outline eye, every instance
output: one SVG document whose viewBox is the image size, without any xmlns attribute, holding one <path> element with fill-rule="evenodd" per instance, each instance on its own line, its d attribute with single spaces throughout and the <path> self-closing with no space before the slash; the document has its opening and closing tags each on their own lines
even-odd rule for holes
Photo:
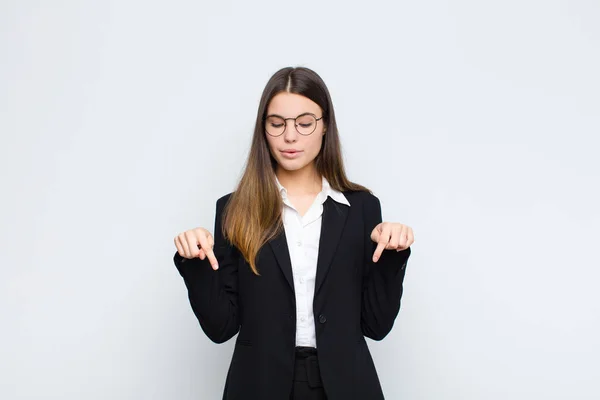
<svg viewBox="0 0 600 400">
<path fill-rule="evenodd" d="M 266 121 L 266 125 L 275 128 L 280 128 L 285 125 L 285 121 L 281 118 L 276 116 L 269 116 Z"/>
</svg>

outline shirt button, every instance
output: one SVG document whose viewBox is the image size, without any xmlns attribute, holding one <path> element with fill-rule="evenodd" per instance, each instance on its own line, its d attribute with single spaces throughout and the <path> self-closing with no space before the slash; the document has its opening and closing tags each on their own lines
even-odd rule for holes
<svg viewBox="0 0 600 400">
<path fill-rule="evenodd" d="M 299 278 L 299 282 L 303 284 L 304 283 L 304 279 L 305 278 L 301 277 Z"/>
<path fill-rule="evenodd" d="M 301 241 L 297 241 L 296 245 L 297 243 L 297 246 L 301 246 L 302 244 L 302 242 Z"/>
<path fill-rule="evenodd" d="M 302 315 L 300 319 L 303 323 L 304 322 L 306 318 L 303 316 Z"/>
</svg>

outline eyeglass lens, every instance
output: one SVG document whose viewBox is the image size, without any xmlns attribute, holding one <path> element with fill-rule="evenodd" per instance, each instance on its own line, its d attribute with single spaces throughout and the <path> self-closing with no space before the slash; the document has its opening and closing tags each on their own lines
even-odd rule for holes
<svg viewBox="0 0 600 400">
<path fill-rule="evenodd" d="M 300 134 L 305 135 L 310 135 L 316 129 L 317 121 L 314 116 L 309 114 L 305 114 L 300 116 L 295 119 L 295 124 L 296 129 Z M 276 116 L 269 116 L 265 122 L 265 128 L 268 134 L 274 136 L 278 136 L 284 133 L 286 126 L 286 122 L 283 118 Z"/>
</svg>

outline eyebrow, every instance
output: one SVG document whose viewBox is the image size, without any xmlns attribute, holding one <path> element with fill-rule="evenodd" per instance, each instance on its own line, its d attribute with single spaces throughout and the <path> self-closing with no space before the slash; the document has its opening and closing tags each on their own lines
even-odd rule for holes
<svg viewBox="0 0 600 400">
<path fill-rule="evenodd" d="M 279 117 L 283 119 L 285 119 L 286 118 L 278 114 L 269 114 L 268 116 L 267 114 L 265 118 L 271 117 L 272 116 Z M 304 112 L 295 117 L 289 117 L 292 118 L 298 118 L 300 116 L 308 114 L 317 116 L 316 115 L 310 112 Z"/>
</svg>

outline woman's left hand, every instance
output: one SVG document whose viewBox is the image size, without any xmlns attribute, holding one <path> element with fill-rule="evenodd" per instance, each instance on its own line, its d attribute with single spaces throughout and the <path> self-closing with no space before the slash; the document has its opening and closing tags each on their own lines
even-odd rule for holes
<svg viewBox="0 0 600 400">
<path fill-rule="evenodd" d="M 371 240 L 376 243 L 379 243 L 373 255 L 373 261 L 377 262 L 381 255 L 384 249 L 400 251 L 405 250 L 414 243 L 414 237 L 412 229 L 408 226 L 400 223 L 382 222 L 375 227 L 371 233 Z"/>
</svg>

